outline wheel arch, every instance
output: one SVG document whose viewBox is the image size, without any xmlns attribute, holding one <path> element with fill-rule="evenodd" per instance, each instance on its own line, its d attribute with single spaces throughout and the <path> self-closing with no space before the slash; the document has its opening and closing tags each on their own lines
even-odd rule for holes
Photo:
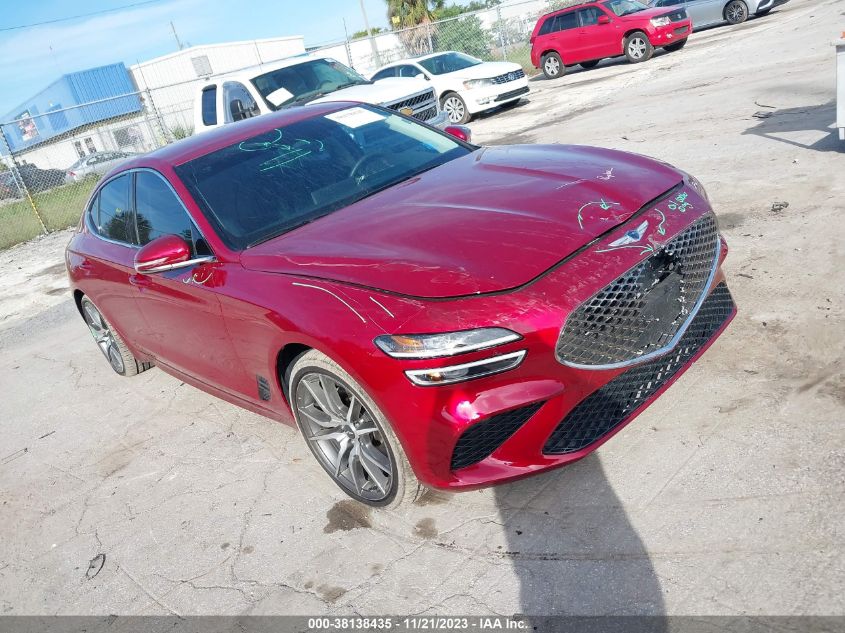
<svg viewBox="0 0 845 633">
<path fill-rule="evenodd" d="M 86 295 L 82 291 L 78 289 L 74 289 L 73 294 L 74 302 L 80 314 L 80 316 L 84 316 L 82 312 L 81 300 Z"/>
<path fill-rule="evenodd" d="M 291 342 L 284 345 L 278 352 L 276 358 L 276 380 L 286 403 L 291 406 L 287 382 L 287 372 L 299 356 L 315 348 L 300 342 Z"/>
</svg>

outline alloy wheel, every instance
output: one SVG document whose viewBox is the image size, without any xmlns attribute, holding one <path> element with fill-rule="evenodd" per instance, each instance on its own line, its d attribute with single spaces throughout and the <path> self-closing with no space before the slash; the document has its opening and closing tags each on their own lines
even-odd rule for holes
<svg viewBox="0 0 845 633">
<path fill-rule="evenodd" d="M 84 301 L 82 306 L 84 319 L 96 343 L 115 371 L 120 374 L 125 373 L 125 366 L 115 339 L 109 326 L 97 308 L 89 301 Z"/>
<path fill-rule="evenodd" d="M 628 44 L 628 50 L 631 57 L 635 59 L 642 59 L 647 51 L 647 44 L 642 37 L 633 37 Z"/>
<path fill-rule="evenodd" d="M 353 495 L 369 502 L 378 502 L 386 498 L 391 492 L 396 478 L 395 465 L 382 432 L 371 413 L 359 397 L 343 382 L 328 374 L 320 372 L 310 372 L 301 377 L 296 387 L 295 402 L 301 429 L 313 452 L 323 467 L 334 480 Z"/>
<path fill-rule="evenodd" d="M 735 3 L 730 6 L 726 16 L 729 22 L 736 24 L 743 22 L 747 18 L 745 5 L 741 3 Z"/>
<path fill-rule="evenodd" d="M 557 75 L 560 70 L 560 64 L 556 58 L 549 56 L 544 62 L 544 68 L 547 74 L 551 76 Z"/>
<path fill-rule="evenodd" d="M 461 99 L 455 96 L 449 96 L 443 103 L 443 109 L 446 113 L 451 123 L 459 123 L 464 119 L 465 113 L 465 107 Z"/>
</svg>

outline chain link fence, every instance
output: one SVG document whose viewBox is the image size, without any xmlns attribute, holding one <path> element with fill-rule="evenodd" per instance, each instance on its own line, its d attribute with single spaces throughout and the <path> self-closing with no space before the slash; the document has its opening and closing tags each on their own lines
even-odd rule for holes
<svg viewBox="0 0 845 633">
<path fill-rule="evenodd" d="M 45 113 L 23 112 L 13 120 L 0 122 L 0 250 L 40 235 L 77 223 L 85 203 L 100 177 L 122 161 L 191 135 L 193 131 L 193 102 L 198 85 L 215 75 L 200 75 L 190 80 L 162 77 L 145 77 L 142 71 L 133 76 L 135 90 L 65 108 L 55 107 Z M 516 0 L 488 9 L 467 13 L 448 19 L 352 40 L 346 40 L 308 49 L 312 55 L 334 58 L 351 66 L 365 76 L 370 76 L 382 65 L 408 57 L 449 50 L 461 51 L 484 60 L 506 60 L 520 64 L 530 74 L 536 72 L 530 62 L 530 35 L 539 16 L 556 8 L 576 4 L 580 0 Z"/>
</svg>

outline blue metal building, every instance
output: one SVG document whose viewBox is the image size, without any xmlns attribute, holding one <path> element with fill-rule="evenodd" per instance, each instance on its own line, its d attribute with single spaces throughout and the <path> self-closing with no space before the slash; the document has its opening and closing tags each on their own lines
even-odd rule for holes
<svg viewBox="0 0 845 633">
<path fill-rule="evenodd" d="M 66 74 L 1 118 L 4 134 L 13 153 L 24 150 L 81 127 L 141 111 L 143 107 L 130 73 L 123 63 L 118 63 Z M 5 148 L 0 147 L 0 152 L 5 153 Z"/>
</svg>

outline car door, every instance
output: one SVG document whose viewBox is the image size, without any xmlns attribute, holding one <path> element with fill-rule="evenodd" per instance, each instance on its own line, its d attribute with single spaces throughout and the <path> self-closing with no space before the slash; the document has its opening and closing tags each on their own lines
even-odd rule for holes
<svg viewBox="0 0 845 633">
<path fill-rule="evenodd" d="M 573 10 L 556 15 L 551 36 L 553 44 L 553 48 L 557 51 L 565 65 L 569 65 L 584 61 L 585 58 L 579 57 L 578 51 L 580 43 L 578 30 L 579 26 L 577 14 L 576 10 Z"/>
<path fill-rule="evenodd" d="M 138 304 L 145 323 L 137 336 L 144 346 L 158 361 L 214 387 L 235 394 L 243 383 L 242 366 L 235 353 L 223 320 L 217 293 L 225 284 L 225 271 L 215 263 L 203 263 L 195 266 L 151 274 L 133 274 L 130 280 L 137 290 Z M 193 259 L 212 254 L 181 201 L 164 176 L 151 170 L 136 171 L 134 199 L 138 242 L 142 246 L 163 235 L 179 235 L 189 244 Z"/>
<path fill-rule="evenodd" d="M 106 318 L 132 347 L 137 343 L 133 334 L 144 324 L 135 300 L 136 294 L 129 280 L 134 273 L 134 258 L 139 246 L 131 204 L 131 174 L 122 174 L 107 181 L 93 198 L 86 212 L 84 219 L 86 226 L 84 255 L 72 263 L 79 273 L 80 285 Z"/>
<path fill-rule="evenodd" d="M 685 4 L 688 15 L 692 21 L 694 28 L 701 28 L 724 22 L 723 10 L 727 0 L 687 0 Z"/>
<path fill-rule="evenodd" d="M 578 31 L 578 39 L 579 43 L 578 50 L 579 59 L 585 61 L 599 59 L 619 54 L 621 47 L 620 35 L 612 22 L 603 24 L 599 23 L 600 17 L 605 16 L 613 20 L 598 7 L 592 6 L 577 10 L 579 24 Z"/>
</svg>

